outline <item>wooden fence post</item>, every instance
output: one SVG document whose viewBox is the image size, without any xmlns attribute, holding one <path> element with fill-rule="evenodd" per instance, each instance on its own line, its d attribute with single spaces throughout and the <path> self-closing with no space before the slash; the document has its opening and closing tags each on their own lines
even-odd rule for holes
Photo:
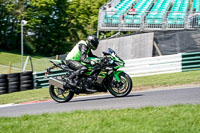
<svg viewBox="0 0 200 133">
<path fill-rule="evenodd" d="M 9 65 L 8 74 L 12 73 L 11 72 L 12 64 L 13 63 L 9 62 Z"/>
<path fill-rule="evenodd" d="M 56 60 L 59 60 L 59 55 L 56 55 Z"/>
</svg>

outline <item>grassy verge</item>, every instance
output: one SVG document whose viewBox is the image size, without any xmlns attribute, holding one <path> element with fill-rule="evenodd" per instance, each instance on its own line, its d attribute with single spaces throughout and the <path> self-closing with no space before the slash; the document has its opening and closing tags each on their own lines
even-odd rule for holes
<svg viewBox="0 0 200 133">
<path fill-rule="evenodd" d="M 20 72 L 21 70 L 21 55 L 19 54 L 11 53 L 3 51 L 0 50 L 0 74 L 3 73 L 8 73 L 9 69 L 9 63 L 11 66 L 11 70 L 12 74 L 14 72 Z M 51 59 L 47 58 L 38 56 L 33 56 L 32 59 L 34 70 L 35 71 L 44 71 L 47 67 L 51 66 L 51 63 L 48 61 Z M 31 70 L 31 66 L 30 62 L 28 62 L 27 67 L 26 71 L 27 70 Z M 24 63 L 25 61 L 27 57 L 28 56 L 24 56 L 23 59 Z"/>
<path fill-rule="evenodd" d="M 152 88 L 166 87 L 179 85 L 194 84 L 199 84 L 200 82 L 200 71 L 192 71 L 190 72 L 186 72 L 169 74 L 157 75 L 142 77 L 137 77 L 133 78 L 133 90 L 143 90 L 147 89 Z M 14 103 L 18 103 L 30 101 L 39 100 L 45 100 L 50 99 L 49 93 L 47 88 L 43 89 L 31 90 L 29 91 L 19 92 L 8 94 L 0 95 L 0 104 Z"/>
<path fill-rule="evenodd" d="M 157 87 L 164 87 L 180 85 L 193 84 L 199 84 L 200 82 L 200 71 L 190 71 L 188 72 L 183 72 L 167 74 L 155 75 L 142 77 L 138 77 L 132 78 L 133 80 L 133 87 L 134 85 L 136 89 L 154 88 Z"/>
<path fill-rule="evenodd" d="M 40 101 L 50 99 L 50 96 L 47 88 L 42 88 L 44 89 L 38 89 L 25 91 L 12 93 L 0 95 L 0 104 L 16 103 L 28 102 L 29 101 L 42 100 Z"/>
<path fill-rule="evenodd" d="M 29 132 L 44 133 L 54 132 L 57 133 L 65 132 L 74 133 L 108 133 L 196 133 L 200 132 L 200 105 L 175 105 L 177 106 L 163 107 L 148 107 L 136 109 L 111 110 L 93 111 L 78 111 L 70 113 L 45 114 L 39 115 L 26 115 L 21 117 L 11 118 L 0 118 L 0 131 L 6 132 L 25 133 Z"/>
</svg>

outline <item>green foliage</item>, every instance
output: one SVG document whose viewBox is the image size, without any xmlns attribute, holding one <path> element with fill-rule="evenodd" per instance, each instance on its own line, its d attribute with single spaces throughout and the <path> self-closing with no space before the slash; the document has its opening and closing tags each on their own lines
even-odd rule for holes
<svg viewBox="0 0 200 133">
<path fill-rule="evenodd" d="M 25 0 L 21 0 L 18 2 L 15 1 L 17 0 L 1 0 L 0 3 L 0 47 L 7 49 L 17 49 L 18 47 L 18 42 L 20 42 L 20 35 L 18 31 L 20 29 L 19 26 L 19 21 L 22 16 L 22 14 L 24 10 L 24 4 Z"/>
<path fill-rule="evenodd" d="M 140 77 L 136 77 L 132 78 L 133 80 L 134 86 L 138 87 L 138 88 L 142 87 L 143 88 L 152 88 L 162 86 L 171 86 L 187 84 L 198 84 L 200 80 L 200 71 L 190 71 L 188 72 L 183 72 L 173 73 L 165 74 L 155 75 Z"/>
<path fill-rule="evenodd" d="M 20 37 L 21 27 L 20 23 L 23 19 L 28 21 L 28 24 L 24 28 L 25 52 L 31 53 L 35 53 L 49 56 L 57 54 L 65 53 L 70 50 L 75 43 L 81 39 L 85 39 L 88 34 L 96 34 L 98 13 L 99 9 L 107 0 L 75 0 L 71 1 L 63 0 L 18 0 L 20 1 L 12 0 L 1 0 L 0 3 L 0 48 L 7 49 L 20 49 Z"/>
<path fill-rule="evenodd" d="M 78 111 L 70 113 L 43 114 L 41 115 L 27 115 L 19 117 L 9 118 L 10 117 L 0 118 L 0 130 L 4 132 L 25 133 L 35 132 L 36 133 L 61 133 L 65 132 L 74 133 L 200 133 L 200 115 L 199 108 L 200 110 L 200 105 L 175 105 L 177 106 L 161 107 L 148 107 L 136 109 L 107 110 L 95 111 Z"/>
<path fill-rule="evenodd" d="M 45 88 L 41 89 L 37 89 L 26 91 L 17 92 L 8 94 L 0 95 L 0 100 L 1 98 L 0 104 L 16 103 L 20 103 L 25 102 L 39 100 L 46 100 L 51 99 L 50 95 L 49 94 L 48 88 Z"/>
</svg>

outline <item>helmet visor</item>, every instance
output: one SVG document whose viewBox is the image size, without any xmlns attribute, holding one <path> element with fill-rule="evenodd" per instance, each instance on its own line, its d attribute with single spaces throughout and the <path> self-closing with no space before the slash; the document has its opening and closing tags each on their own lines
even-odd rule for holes
<svg viewBox="0 0 200 133">
<path fill-rule="evenodd" d="M 91 49 L 96 50 L 99 42 L 98 40 L 91 40 Z"/>
</svg>

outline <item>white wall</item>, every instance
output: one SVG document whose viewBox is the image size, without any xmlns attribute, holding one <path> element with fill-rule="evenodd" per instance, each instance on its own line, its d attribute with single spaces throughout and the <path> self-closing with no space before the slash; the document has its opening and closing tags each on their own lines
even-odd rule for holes
<svg viewBox="0 0 200 133">
<path fill-rule="evenodd" d="M 93 52 L 95 55 L 99 56 L 103 56 L 102 52 L 104 51 L 108 51 L 108 48 L 112 48 L 117 54 L 120 58 L 125 59 L 143 58 L 146 57 L 152 57 L 153 49 L 153 43 L 154 33 L 143 33 L 145 34 L 140 34 L 128 36 L 116 38 L 101 40 L 99 46 L 97 50 Z"/>
</svg>

